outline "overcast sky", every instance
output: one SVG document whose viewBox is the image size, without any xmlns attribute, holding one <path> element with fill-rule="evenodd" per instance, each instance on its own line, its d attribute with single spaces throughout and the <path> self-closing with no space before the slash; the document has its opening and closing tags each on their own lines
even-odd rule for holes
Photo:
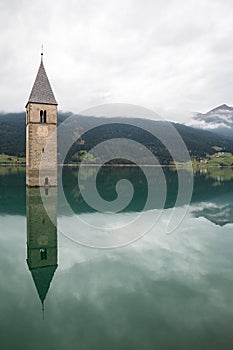
<svg viewBox="0 0 233 350">
<path fill-rule="evenodd" d="M 120 102 L 136 104 L 155 110 L 170 119 L 187 120 L 190 112 L 205 112 L 220 104 L 226 103 L 233 106 L 233 0 L 227 0 L 70 0 L 0 0 L 0 111 L 23 111 L 36 75 L 40 61 L 40 46 L 44 43 L 44 61 L 46 70 L 61 110 L 77 112 L 102 103 Z"/>
</svg>

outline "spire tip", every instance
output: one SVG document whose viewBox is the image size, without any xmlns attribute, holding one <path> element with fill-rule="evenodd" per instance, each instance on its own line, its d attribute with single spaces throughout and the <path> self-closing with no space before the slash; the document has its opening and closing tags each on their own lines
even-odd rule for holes
<svg viewBox="0 0 233 350">
<path fill-rule="evenodd" d="M 44 302 L 42 302 L 42 318 L 44 321 Z"/>
<path fill-rule="evenodd" d="M 41 61 L 43 61 L 43 44 L 41 47 Z"/>
</svg>

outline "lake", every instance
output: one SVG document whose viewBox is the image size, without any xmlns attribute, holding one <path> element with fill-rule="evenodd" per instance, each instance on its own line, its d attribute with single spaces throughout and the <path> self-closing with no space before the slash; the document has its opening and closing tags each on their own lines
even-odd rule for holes
<svg viewBox="0 0 233 350">
<path fill-rule="evenodd" d="M 117 199 L 116 184 L 122 178 L 130 181 L 134 187 L 134 194 L 131 201 L 119 213 L 99 212 L 85 202 L 78 184 L 78 167 L 68 167 L 60 170 L 60 187 L 44 191 L 45 211 L 39 189 L 25 189 L 25 167 L 0 167 L 0 233 L 1 247 L 0 264 L 1 282 L 0 287 L 1 349 L 95 349 L 163 349 L 167 350 L 196 349 L 232 349 L 233 339 L 232 327 L 233 319 L 233 169 L 205 169 L 195 173 L 193 196 L 186 216 L 174 231 L 168 235 L 166 228 L 175 204 L 178 190 L 177 172 L 172 169 L 164 169 L 167 187 L 164 209 L 160 216 L 156 215 L 160 210 L 159 203 L 155 201 L 143 212 L 148 190 L 145 176 L 139 168 L 116 167 L 102 168 L 97 177 L 97 188 L 101 197 L 110 202 Z M 89 182 L 94 179 L 94 169 L 87 166 L 85 175 Z M 128 201 L 124 182 L 121 193 L 122 198 Z M 154 218 L 158 219 L 154 225 L 143 231 Z M 158 178 L 154 186 L 161 186 Z M 103 250 L 105 241 L 109 244 Z"/>
</svg>

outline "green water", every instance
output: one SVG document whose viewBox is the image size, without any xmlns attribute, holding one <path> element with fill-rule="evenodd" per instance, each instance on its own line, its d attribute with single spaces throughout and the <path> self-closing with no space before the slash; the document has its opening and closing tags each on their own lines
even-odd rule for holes
<svg viewBox="0 0 233 350">
<path fill-rule="evenodd" d="M 210 171 L 195 174 L 193 197 L 188 214 L 173 234 L 169 235 L 165 234 L 165 227 L 176 199 L 177 189 L 177 177 L 174 171 L 165 170 L 168 189 L 165 207 L 161 220 L 143 237 L 132 244 L 116 249 L 95 249 L 82 246 L 70 240 L 59 229 L 60 225 L 75 225 L 74 219 L 75 215 L 86 217 L 103 222 L 111 220 L 107 214 L 98 214 L 84 202 L 77 184 L 77 168 L 64 169 L 62 177 L 66 198 L 75 214 L 70 215 L 61 201 L 61 187 L 57 191 L 49 191 L 48 198 L 57 199 L 59 206 L 52 208 L 52 216 L 58 223 L 58 229 L 52 224 L 42 206 L 38 190 L 25 190 L 25 168 L 0 168 L 0 239 L 1 243 L 0 266 L 0 320 L 1 324 L 0 331 L 1 350 L 10 349 L 102 349 L 178 349 L 232 349 L 233 339 L 232 326 L 233 318 L 233 169 Z M 115 184 L 121 178 L 127 178 L 133 183 L 135 190 L 132 202 L 121 212 L 114 217 L 114 222 L 121 223 L 126 216 L 130 217 L 141 211 L 147 195 L 147 188 L 144 175 L 140 170 L 133 168 L 103 168 L 98 176 L 97 187 L 101 196 L 110 201 L 116 198 Z M 151 207 L 148 215 L 153 215 L 159 209 Z M 45 244 L 48 248 L 46 252 L 37 249 Z M 44 320 L 43 318 L 41 301 L 44 301 Z M 92 177 L 91 167 L 87 172 L 87 176 Z"/>
</svg>

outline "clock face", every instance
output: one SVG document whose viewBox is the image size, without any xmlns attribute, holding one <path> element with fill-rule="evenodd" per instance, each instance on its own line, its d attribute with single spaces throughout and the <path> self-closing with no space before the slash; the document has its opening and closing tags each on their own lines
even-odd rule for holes
<svg viewBox="0 0 233 350">
<path fill-rule="evenodd" d="M 47 127 L 43 126 L 39 126 L 37 130 L 37 135 L 40 137 L 47 137 L 48 135 L 48 131 Z"/>
<path fill-rule="evenodd" d="M 37 242 L 38 240 L 38 244 L 41 245 L 47 245 L 48 243 L 48 236 L 43 234 L 39 236 Z"/>
</svg>

